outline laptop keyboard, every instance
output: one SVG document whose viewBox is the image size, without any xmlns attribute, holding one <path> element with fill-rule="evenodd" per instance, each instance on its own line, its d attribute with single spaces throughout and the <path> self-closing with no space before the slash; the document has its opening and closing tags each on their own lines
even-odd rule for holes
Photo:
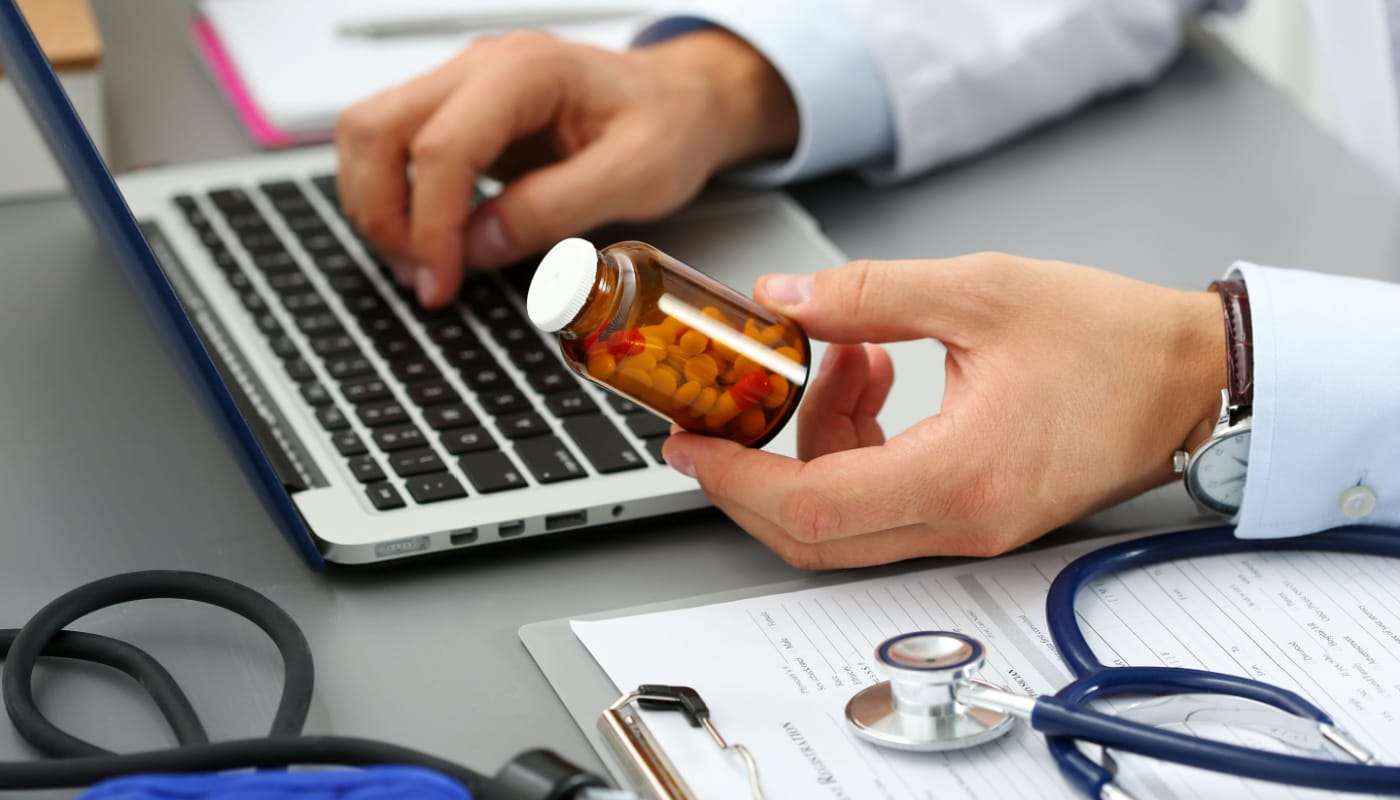
<svg viewBox="0 0 1400 800">
<path fill-rule="evenodd" d="M 210 191 L 202 200 L 183 194 L 174 200 L 297 387 L 301 396 L 375 509 L 385 511 L 479 494 L 502 492 L 587 477 L 586 461 L 600 475 L 641 468 L 649 463 L 556 354 L 558 350 L 529 324 L 510 295 L 530 279 L 527 268 L 470 277 L 453 307 L 433 313 L 420 308 L 410 292 L 398 289 L 385 265 L 372 255 L 367 258 L 393 288 L 383 292 L 362 265 L 365 249 L 358 258 L 298 182 L 264 182 L 257 189 L 229 188 Z M 657 464 L 670 424 L 623 398 L 607 394 L 606 401 Z M 340 211 L 333 175 L 323 175 L 309 182 L 336 213 Z M 523 386 L 497 359 L 486 340 L 498 347 L 523 379 Z M 297 333 L 290 332 L 271 306 L 283 309 Z M 244 270 L 248 265 L 263 276 L 265 291 Z M 227 232 L 212 222 L 207 211 L 221 219 Z"/>
</svg>

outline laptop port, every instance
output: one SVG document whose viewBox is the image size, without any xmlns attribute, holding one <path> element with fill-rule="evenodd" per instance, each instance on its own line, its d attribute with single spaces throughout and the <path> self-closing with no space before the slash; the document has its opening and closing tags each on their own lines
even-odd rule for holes
<svg viewBox="0 0 1400 800">
<path fill-rule="evenodd" d="M 587 516 L 586 511 L 581 510 L 577 511 L 547 516 L 545 520 L 545 531 L 552 531 L 564 528 L 575 527 L 586 524 L 587 520 Z"/>
<path fill-rule="evenodd" d="M 452 546 L 459 546 L 472 543 L 476 541 L 478 537 L 478 533 L 476 528 L 469 528 L 456 531 L 450 533 L 449 541 Z"/>
<path fill-rule="evenodd" d="M 526 525 L 523 519 L 511 522 L 503 523 L 498 526 L 498 535 L 502 538 L 506 538 L 516 536 L 524 533 Z"/>
</svg>

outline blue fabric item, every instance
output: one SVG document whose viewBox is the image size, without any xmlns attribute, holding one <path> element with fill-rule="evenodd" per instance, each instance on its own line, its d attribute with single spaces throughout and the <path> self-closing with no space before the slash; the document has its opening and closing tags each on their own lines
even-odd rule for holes
<svg viewBox="0 0 1400 800">
<path fill-rule="evenodd" d="M 79 796 L 78 800 L 243 800 L 472 800 L 469 792 L 457 782 L 433 771 L 416 767 L 385 766 L 358 770 L 330 770 L 326 771 L 141 775 L 118 778 L 101 783 Z"/>
</svg>

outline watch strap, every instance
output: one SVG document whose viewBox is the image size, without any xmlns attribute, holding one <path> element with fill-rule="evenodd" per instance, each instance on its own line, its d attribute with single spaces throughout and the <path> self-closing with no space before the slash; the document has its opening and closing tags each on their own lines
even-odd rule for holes
<svg viewBox="0 0 1400 800">
<path fill-rule="evenodd" d="M 1233 279 L 1216 281 L 1210 285 L 1210 289 L 1219 295 L 1222 303 L 1226 337 L 1229 404 L 1233 408 L 1252 408 L 1253 388 L 1252 370 L 1253 364 L 1252 330 L 1250 307 L 1244 281 Z"/>
</svg>

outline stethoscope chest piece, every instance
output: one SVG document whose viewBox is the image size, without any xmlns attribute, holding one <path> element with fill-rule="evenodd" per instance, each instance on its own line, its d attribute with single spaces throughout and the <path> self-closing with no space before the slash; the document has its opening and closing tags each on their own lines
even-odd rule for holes
<svg viewBox="0 0 1400 800">
<path fill-rule="evenodd" d="M 884 641 L 876 650 L 876 658 L 890 679 L 860 691 L 847 703 L 846 718 L 857 736 L 876 745 L 911 751 L 945 751 L 977 746 L 1005 734 L 1012 727 L 1013 717 L 1002 711 L 972 707 L 959 702 L 955 693 L 960 685 L 983 683 L 973 677 L 985 661 L 985 648 L 979 641 L 959 633 L 943 631 L 923 631 L 900 635 Z"/>
</svg>

